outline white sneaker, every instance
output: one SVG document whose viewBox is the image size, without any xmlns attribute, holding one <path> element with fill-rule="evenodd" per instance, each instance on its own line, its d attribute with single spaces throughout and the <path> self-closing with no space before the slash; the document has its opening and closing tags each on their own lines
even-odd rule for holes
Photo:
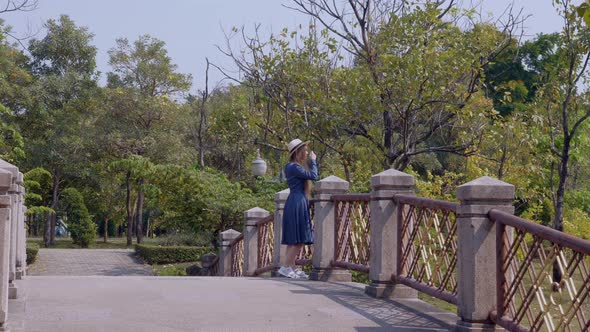
<svg viewBox="0 0 590 332">
<path fill-rule="evenodd" d="M 297 278 L 307 279 L 310 277 L 302 270 L 298 268 L 294 270 L 294 273 L 299 277 Z"/>
<path fill-rule="evenodd" d="M 279 274 L 285 277 L 292 278 L 292 275 L 295 273 L 291 267 L 283 266 L 278 270 L 278 272 Z"/>
</svg>

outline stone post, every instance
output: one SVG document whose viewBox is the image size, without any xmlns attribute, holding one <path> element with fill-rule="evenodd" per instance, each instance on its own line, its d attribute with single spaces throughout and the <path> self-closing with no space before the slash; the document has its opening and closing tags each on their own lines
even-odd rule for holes
<svg viewBox="0 0 590 332">
<path fill-rule="evenodd" d="M 398 224 L 401 220 L 397 203 L 390 198 L 396 194 L 414 195 L 414 176 L 392 169 L 390 169 L 370 177 L 372 187 L 370 209 L 370 225 L 371 229 L 370 238 L 370 265 L 369 278 L 371 282 L 365 289 L 365 293 L 371 296 L 381 298 L 417 298 L 417 291 L 407 286 L 400 284 L 395 284 L 392 280 L 392 275 L 398 274 L 397 267 L 398 253 Z"/>
<path fill-rule="evenodd" d="M 461 203 L 457 213 L 458 240 L 458 314 L 457 331 L 485 331 L 494 330 L 495 326 L 489 319 L 490 311 L 495 310 L 497 301 L 496 292 L 496 231 L 495 224 L 488 219 L 488 212 L 492 209 L 498 209 L 510 213 L 514 212 L 513 202 L 515 197 L 515 190 L 514 186 L 490 177 L 482 177 L 458 187 L 457 196 Z"/>
<path fill-rule="evenodd" d="M 245 225 L 244 232 L 244 276 L 253 276 L 258 266 L 258 250 L 259 246 L 258 239 L 258 227 L 255 223 L 270 215 L 268 211 L 258 207 L 256 207 L 244 212 Z"/>
<path fill-rule="evenodd" d="M 230 229 L 220 233 L 220 242 L 221 244 L 220 249 L 218 271 L 218 276 L 231 276 L 231 270 L 232 262 L 230 242 L 242 234 L 232 229 Z"/>
<path fill-rule="evenodd" d="M 18 226 L 17 221 L 19 212 L 17 207 L 17 203 L 19 192 L 19 185 L 17 184 L 19 172 L 17 167 L 5 161 L 0 159 L 0 168 L 11 173 L 12 175 L 12 183 L 7 193 L 10 198 L 10 206 L 11 214 L 10 221 L 11 225 L 10 230 L 10 236 L 9 271 L 9 299 L 16 299 L 18 295 L 17 287 L 14 281 L 16 277 L 17 237 L 17 232 Z"/>
<path fill-rule="evenodd" d="M 11 173 L 0 168 L 0 331 L 8 330 L 7 325 L 7 316 L 9 292 L 9 270 L 10 248 L 10 228 L 11 224 L 10 219 L 11 215 L 10 206 L 10 197 L 6 194 L 12 183 L 12 175 Z"/>
<path fill-rule="evenodd" d="M 310 275 L 310 280 L 333 281 L 351 281 L 351 273 L 347 270 L 332 267 L 330 262 L 334 259 L 335 253 L 335 220 L 336 216 L 335 205 L 331 200 L 332 194 L 343 194 L 348 192 L 350 183 L 335 176 L 330 176 L 317 182 L 315 188 L 314 224 L 313 265 L 313 269 Z"/>
<path fill-rule="evenodd" d="M 21 257 L 22 267 L 21 265 L 22 271 L 22 277 L 26 276 L 27 272 L 27 262 L 26 257 L 27 259 L 26 248 L 27 232 L 26 217 L 27 207 L 23 205 L 22 208 L 21 212 L 22 220 L 22 231 L 21 236 L 22 242 L 24 245 L 22 249 L 23 249 Z M 23 204 L 24 202 L 24 196 L 23 198 Z"/>
<path fill-rule="evenodd" d="M 275 204 L 274 219 L 274 238 L 273 259 L 273 263 L 274 267 L 271 276 L 274 277 L 280 277 L 277 271 L 286 258 L 286 246 L 281 244 L 282 236 L 282 222 L 284 209 L 284 205 L 289 195 L 290 191 L 288 188 L 284 190 L 276 193 L 274 197 Z"/>
<path fill-rule="evenodd" d="M 20 171 L 17 178 L 18 190 L 17 203 L 16 207 L 17 215 L 16 228 L 17 226 L 16 235 L 16 252 L 15 275 L 16 280 L 20 280 L 24 274 L 24 270 L 26 265 L 26 239 L 24 222 L 24 214 L 23 210 L 24 202 L 24 198 L 25 188 L 21 185 L 23 182 L 23 175 Z M 23 262 L 23 257 L 25 257 L 25 259 Z"/>
</svg>

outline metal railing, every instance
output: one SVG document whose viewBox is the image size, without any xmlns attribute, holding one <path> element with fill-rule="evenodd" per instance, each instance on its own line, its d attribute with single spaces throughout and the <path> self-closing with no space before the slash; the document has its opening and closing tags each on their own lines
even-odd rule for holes
<svg viewBox="0 0 590 332">
<path fill-rule="evenodd" d="M 395 281 L 401 283 L 425 293 L 456 305 L 457 301 L 457 233 L 456 212 L 459 204 L 450 202 L 403 195 L 395 195 L 393 199 L 398 203 L 398 249 L 397 274 L 393 277 Z"/>
<path fill-rule="evenodd" d="M 257 268 L 254 273 L 254 275 L 259 275 L 271 271 L 274 267 L 273 263 L 274 233 L 274 214 L 272 214 L 260 220 L 256 223 L 258 234 Z"/>
<path fill-rule="evenodd" d="M 511 331 L 590 331 L 590 242 L 529 221 L 498 210 L 491 210 L 488 217 L 496 223 L 497 257 L 497 309 L 490 314 L 493 321 L 499 325 Z"/>
<path fill-rule="evenodd" d="M 338 267 L 368 273 L 370 260 L 370 202 L 371 198 L 370 194 L 343 194 L 341 195 L 333 195 L 332 200 L 335 206 L 335 243 L 334 258 L 331 265 Z"/>
<path fill-rule="evenodd" d="M 245 235 L 241 234 L 230 242 L 231 253 L 231 277 L 238 277 L 243 275 L 244 268 L 244 236 Z"/>
</svg>

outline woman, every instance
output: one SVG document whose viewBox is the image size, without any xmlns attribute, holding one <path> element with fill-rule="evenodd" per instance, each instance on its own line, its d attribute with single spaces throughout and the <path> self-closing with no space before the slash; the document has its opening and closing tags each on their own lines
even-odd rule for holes
<svg viewBox="0 0 590 332">
<path fill-rule="evenodd" d="M 285 263 L 279 270 L 279 274 L 291 278 L 305 278 L 309 277 L 303 271 L 295 268 L 295 260 L 303 245 L 308 245 L 313 243 L 313 235 L 311 227 L 311 220 L 308 197 L 311 195 L 311 181 L 317 181 L 319 177 L 316 161 L 316 156 L 313 151 L 309 153 L 309 163 L 307 163 L 308 155 L 308 150 L 307 146 L 310 141 L 304 142 L 299 139 L 294 139 L 288 145 L 290 161 L 285 167 L 285 171 L 290 193 L 285 203 L 282 224 L 282 244 L 287 245 Z"/>
</svg>

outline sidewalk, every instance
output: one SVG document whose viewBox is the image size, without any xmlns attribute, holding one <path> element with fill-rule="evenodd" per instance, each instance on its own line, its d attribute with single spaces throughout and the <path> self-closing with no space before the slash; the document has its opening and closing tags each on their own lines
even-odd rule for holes
<svg viewBox="0 0 590 332">
<path fill-rule="evenodd" d="M 106 276 L 141 275 L 147 276 L 153 274 L 150 266 L 142 263 L 135 255 L 134 250 L 130 249 L 39 249 L 38 255 L 35 263 L 28 268 L 28 275 L 33 276 L 53 276 L 57 275 L 74 276 L 95 276 L 102 275 Z"/>
</svg>

